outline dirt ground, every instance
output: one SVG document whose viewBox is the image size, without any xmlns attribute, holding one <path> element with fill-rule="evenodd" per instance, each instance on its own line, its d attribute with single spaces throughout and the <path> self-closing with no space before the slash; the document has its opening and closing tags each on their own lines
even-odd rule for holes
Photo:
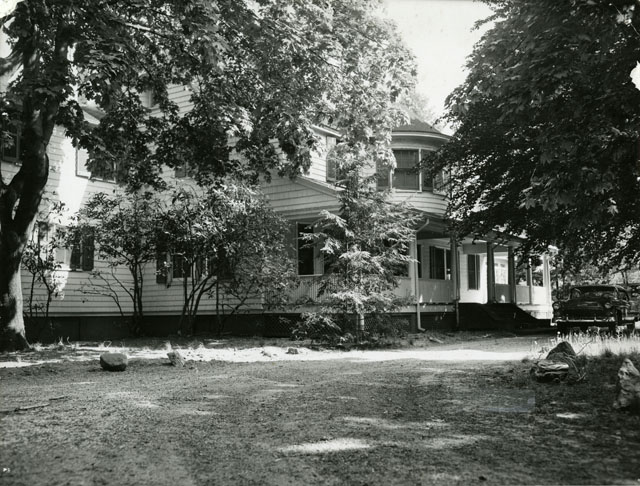
<svg viewBox="0 0 640 486">
<path fill-rule="evenodd" d="M 237 343 L 207 342 L 181 350 L 188 360 L 184 368 L 170 366 L 164 346 L 119 347 L 131 357 L 126 372 L 103 372 L 97 359 L 106 346 L 67 346 L 36 352 L 0 356 L 0 485 L 241 485 L 540 484 L 640 484 L 640 417 L 612 410 L 616 370 L 597 391 L 588 394 L 589 378 L 575 385 L 534 383 L 529 379 L 530 360 L 544 351 L 545 335 L 480 339 L 441 344 L 435 342 L 396 351 L 313 351 L 300 347 L 298 354 L 287 354 L 291 341 L 263 342 L 254 348 Z"/>
</svg>

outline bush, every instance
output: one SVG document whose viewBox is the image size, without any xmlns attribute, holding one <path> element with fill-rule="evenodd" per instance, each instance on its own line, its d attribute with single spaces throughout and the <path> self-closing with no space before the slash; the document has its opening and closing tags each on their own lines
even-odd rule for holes
<svg viewBox="0 0 640 486">
<path fill-rule="evenodd" d="M 325 315 L 314 313 L 304 313 L 300 322 L 296 324 L 292 331 L 292 339 L 301 340 L 309 339 L 313 342 L 318 342 L 333 345 L 343 342 L 345 337 L 342 328 L 330 317 Z"/>
<path fill-rule="evenodd" d="M 395 317 L 388 314 L 375 314 L 366 318 L 365 327 L 366 334 L 371 337 L 375 337 L 396 338 L 405 336 L 410 326 L 410 324 L 407 319 Z"/>
<path fill-rule="evenodd" d="M 364 342 L 370 345 L 379 342 L 380 338 L 395 338 L 405 336 L 410 323 L 405 319 L 399 319 L 389 315 L 378 314 L 367 316 L 365 323 L 365 332 L 359 333 L 355 316 L 346 314 L 305 313 L 301 316 L 302 320 L 296 324 L 292 331 L 292 338 L 298 340 L 310 339 L 311 341 L 332 346 Z"/>
</svg>

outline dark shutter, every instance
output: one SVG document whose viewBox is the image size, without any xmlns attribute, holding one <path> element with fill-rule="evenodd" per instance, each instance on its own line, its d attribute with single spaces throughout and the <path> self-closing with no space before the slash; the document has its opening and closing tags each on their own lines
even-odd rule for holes
<svg viewBox="0 0 640 486">
<path fill-rule="evenodd" d="M 376 168 L 377 182 L 377 187 L 381 189 L 385 189 L 389 187 L 389 180 L 390 168 L 381 164 L 377 164 Z"/>
<path fill-rule="evenodd" d="M 71 248 L 71 252 L 70 265 L 71 270 L 78 270 L 81 266 L 82 255 L 81 244 L 81 240 L 78 235 L 74 240 Z"/>
<path fill-rule="evenodd" d="M 94 266 L 94 237 L 93 232 L 83 235 L 82 242 L 82 271 L 89 271 L 93 270 Z"/>
<path fill-rule="evenodd" d="M 313 231 L 312 227 L 302 224 L 298 224 L 298 275 L 314 275 L 314 247 L 313 243 L 302 238 L 303 234 L 308 233 L 312 233 Z"/>
<path fill-rule="evenodd" d="M 183 178 L 187 177 L 187 173 L 188 173 L 186 165 L 184 165 L 175 168 L 174 177 L 177 178 Z"/>
<path fill-rule="evenodd" d="M 163 284 L 167 284 L 168 279 L 167 276 L 167 250 L 166 246 L 158 235 L 158 241 L 156 251 L 156 283 Z"/>
<path fill-rule="evenodd" d="M 468 279 L 468 288 L 472 290 L 479 290 L 479 255 L 471 254 L 467 256 L 468 269 L 467 273 Z"/>
</svg>

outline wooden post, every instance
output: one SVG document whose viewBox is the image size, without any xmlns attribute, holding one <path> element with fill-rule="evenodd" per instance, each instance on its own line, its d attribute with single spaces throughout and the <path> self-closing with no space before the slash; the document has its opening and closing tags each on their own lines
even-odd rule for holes
<svg viewBox="0 0 640 486">
<path fill-rule="evenodd" d="M 495 267 L 494 250 L 494 246 L 492 242 L 488 241 L 486 242 L 487 262 L 487 302 L 491 303 L 495 302 Z"/>
<path fill-rule="evenodd" d="M 451 275 L 453 291 L 453 295 L 452 295 L 455 313 L 455 321 L 456 329 L 459 329 L 460 323 L 459 311 L 460 289 L 460 270 L 457 235 L 453 232 L 450 236 L 451 268 Z"/>
<path fill-rule="evenodd" d="M 515 257 L 513 248 L 510 246 L 508 246 L 508 280 L 509 290 L 510 302 L 517 305 L 517 297 L 516 278 Z"/>
<path fill-rule="evenodd" d="M 533 304 L 533 270 L 531 264 L 531 259 L 528 260 L 527 271 L 527 281 L 529 293 L 529 304 Z"/>
</svg>

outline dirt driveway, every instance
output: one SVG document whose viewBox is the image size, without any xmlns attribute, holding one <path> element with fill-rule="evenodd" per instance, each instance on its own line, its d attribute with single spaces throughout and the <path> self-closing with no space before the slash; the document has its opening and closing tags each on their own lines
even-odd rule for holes
<svg viewBox="0 0 640 486">
<path fill-rule="evenodd" d="M 520 359 L 535 348 L 536 336 L 391 352 L 312 353 L 286 354 L 287 348 L 218 349 L 218 359 L 208 360 L 207 347 L 186 353 L 191 360 L 185 368 L 170 367 L 165 352 L 132 358 L 125 373 L 111 373 L 100 370 L 97 350 L 85 353 L 91 360 L 80 360 L 81 352 L 62 354 L 62 361 L 15 368 L 16 360 L 37 361 L 38 355 L 4 357 L 0 367 L 0 485 L 199 485 L 254 484 L 259 485 L 350 484 L 640 484 L 640 418 L 612 411 L 613 380 L 588 401 L 575 402 L 572 394 L 580 385 L 541 385 L 529 381 L 529 366 Z"/>
</svg>

